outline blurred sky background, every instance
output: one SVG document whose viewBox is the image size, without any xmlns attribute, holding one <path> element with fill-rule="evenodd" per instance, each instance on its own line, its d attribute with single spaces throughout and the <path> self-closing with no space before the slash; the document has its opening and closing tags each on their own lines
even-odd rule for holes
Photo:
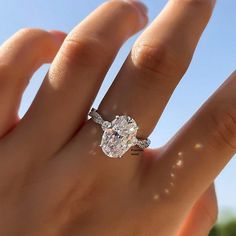
<svg viewBox="0 0 236 236">
<path fill-rule="evenodd" d="M 214 14 L 199 44 L 190 67 L 188 71 L 174 93 L 159 123 L 151 137 L 153 147 L 164 144 L 191 116 L 199 107 L 227 77 L 236 67 L 236 13 L 235 15 L 236 4 L 236 0 L 218 0 Z M 23 0 L 19 1 L 15 0 L 0 0 L 1 9 L 0 34 L 0 42 L 4 41 L 20 28 L 29 27 L 40 27 L 48 30 L 53 29 L 59 29 L 68 32 L 79 22 L 95 8 L 104 1 L 100 0 L 87 0 L 81 1 L 69 0 L 54 0 L 48 1 L 44 0 Z M 216 184 L 221 215 L 226 209 L 236 211 L 236 160 L 234 158 L 217 179 Z M 96 107 L 108 88 L 115 76 L 128 53 L 135 39 L 139 35 L 136 35 L 127 42 L 122 48 L 115 62 L 109 71 L 94 105 Z M 48 68 L 46 64 L 35 74 L 27 90 L 24 95 L 20 111 L 20 116 L 23 115 L 29 106 L 39 87 Z M 149 9 L 149 16 L 151 21 L 157 15 L 166 3 L 166 0 L 144 0 Z"/>
</svg>

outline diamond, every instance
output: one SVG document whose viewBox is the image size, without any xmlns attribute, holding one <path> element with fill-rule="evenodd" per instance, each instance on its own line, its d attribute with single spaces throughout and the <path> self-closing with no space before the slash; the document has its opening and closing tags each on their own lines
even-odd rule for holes
<svg viewBox="0 0 236 236">
<path fill-rule="evenodd" d="M 105 123 L 107 124 L 102 125 L 102 127 L 104 131 L 102 138 L 101 145 L 100 145 L 103 151 L 107 156 L 115 158 L 122 157 L 125 152 L 127 152 L 130 147 L 133 146 L 136 141 L 136 136 L 138 128 L 138 127 L 135 121 L 131 117 L 127 116 L 123 115 L 125 116 L 116 116 L 116 118 L 111 122 Z"/>
<path fill-rule="evenodd" d="M 147 148 L 150 144 L 150 139 L 140 139 L 136 137 L 138 127 L 134 119 L 130 117 L 125 115 L 121 116 L 116 116 L 112 122 L 106 121 L 102 118 L 102 116 L 98 113 L 96 109 L 92 108 L 88 115 L 92 117 L 92 119 L 95 123 L 99 124 L 104 132 L 102 138 L 101 144 L 100 145 L 103 151 L 107 156 L 116 158 L 121 157 L 129 150 L 129 148 L 136 145 L 142 149 Z"/>
<path fill-rule="evenodd" d="M 102 124 L 102 128 L 105 132 L 105 130 L 111 128 L 111 122 L 107 121 L 104 121 Z"/>
</svg>

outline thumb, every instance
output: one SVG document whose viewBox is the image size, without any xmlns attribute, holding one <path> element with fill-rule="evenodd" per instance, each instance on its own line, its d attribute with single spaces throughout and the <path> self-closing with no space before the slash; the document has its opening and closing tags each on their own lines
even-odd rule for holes
<svg viewBox="0 0 236 236">
<path fill-rule="evenodd" d="M 184 222 L 177 236 L 204 236 L 208 235 L 211 229 L 215 223 L 217 219 L 218 211 L 217 199 L 216 196 L 214 184 L 212 184 L 197 201 L 194 205 Z"/>
</svg>

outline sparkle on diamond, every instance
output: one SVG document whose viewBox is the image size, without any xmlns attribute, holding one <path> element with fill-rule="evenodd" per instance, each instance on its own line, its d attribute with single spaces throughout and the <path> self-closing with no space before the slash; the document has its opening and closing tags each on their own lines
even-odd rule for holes
<svg viewBox="0 0 236 236">
<path fill-rule="evenodd" d="M 104 133 L 102 137 L 102 139 L 101 146 L 103 151 L 107 156 L 116 158 L 117 157 L 121 157 L 129 148 L 135 144 L 138 127 L 136 123 L 133 119 L 128 116 L 118 116 L 111 122 L 111 126 L 107 128 L 104 128 Z"/>
</svg>

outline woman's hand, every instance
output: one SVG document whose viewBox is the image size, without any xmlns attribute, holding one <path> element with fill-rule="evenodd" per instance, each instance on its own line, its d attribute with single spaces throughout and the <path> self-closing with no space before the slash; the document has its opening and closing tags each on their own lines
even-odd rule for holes
<svg viewBox="0 0 236 236">
<path fill-rule="evenodd" d="M 236 145 L 236 74 L 233 74 L 178 133 L 170 142 L 158 149 L 146 149 L 142 152 L 128 151 L 121 159 L 107 158 L 99 146 L 101 139 L 101 127 L 86 117 L 105 75 L 122 43 L 145 26 L 147 22 L 145 7 L 138 2 L 129 0 L 124 1 L 113 0 L 102 5 L 81 23 L 72 30 L 68 36 L 61 32 L 55 31 L 48 32 L 37 29 L 29 29 L 21 30 L 0 47 L 0 159 L 0 235 L 9 236 L 56 236 L 60 235 L 71 236 L 83 235 L 110 236 L 165 236 L 169 235 L 188 236 L 202 236 L 208 233 L 217 216 L 217 207 L 214 188 L 211 184 L 222 169 L 235 153 Z M 213 0 L 170 0 L 164 10 L 136 41 L 131 52 L 111 87 L 98 108 L 99 112 L 108 120 L 114 119 L 115 115 L 127 114 L 134 118 L 139 125 L 138 137 L 146 138 L 154 128 L 179 81 L 187 69 L 198 41 L 211 15 L 214 5 Z M 19 121 L 17 114 L 21 96 L 32 75 L 38 67 L 52 61 L 52 65 L 33 103 L 24 118 Z"/>
</svg>

